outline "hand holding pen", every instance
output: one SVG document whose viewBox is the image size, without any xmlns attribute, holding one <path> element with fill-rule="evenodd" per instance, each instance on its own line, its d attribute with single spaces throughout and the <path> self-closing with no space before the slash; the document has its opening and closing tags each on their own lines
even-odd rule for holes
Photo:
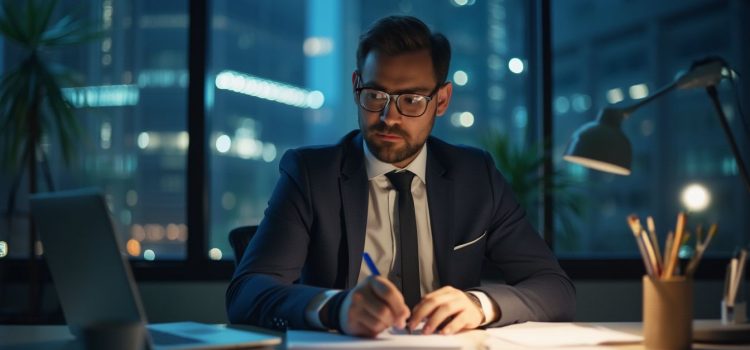
<svg viewBox="0 0 750 350">
<path fill-rule="evenodd" d="M 353 288 L 342 302 L 341 327 L 344 333 L 359 336 L 374 337 L 390 327 L 405 328 L 410 312 L 399 289 L 387 279 L 380 276 L 379 271 L 366 253 L 362 255 L 372 275 Z"/>
</svg>

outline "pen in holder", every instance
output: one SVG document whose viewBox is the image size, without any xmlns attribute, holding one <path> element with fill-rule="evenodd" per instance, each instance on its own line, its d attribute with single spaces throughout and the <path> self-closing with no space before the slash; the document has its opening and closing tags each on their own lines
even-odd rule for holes
<svg viewBox="0 0 750 350">
<path fill-rule="evenodd" d="M 743 248 L 736 257 L 730 260 L 727 269 L 725 280 L 724 296 L 721 303 L 721 319 L 723 324 L 739 324 L 747 322 L 747 307 L 745 297 L 745 281 L 744 277 L 746 261 L 748 252 Z"/>
</svg>

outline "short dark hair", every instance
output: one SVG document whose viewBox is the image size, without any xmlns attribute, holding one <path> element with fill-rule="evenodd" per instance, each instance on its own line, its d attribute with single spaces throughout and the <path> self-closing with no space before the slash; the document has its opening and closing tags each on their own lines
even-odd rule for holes
<svg viewBox="0 0 750 350">
<path fill-rule="evenodd" d="M 361 35 L 357 51 L 357 68 L 361 73 L 366 56 L 371 52 L 375 51 L 390 56 L 427 49 L 430 53 L 432 60 L 435 78 L 438 84 L 442 84 L 446 82 L 450 62 L 451 52 L 450 44 L 444 35 L 431 32 L 425 23 L 412 16 L 389 16 L 380 19 L 371 25 L 368 31 Z"/>
</svg>

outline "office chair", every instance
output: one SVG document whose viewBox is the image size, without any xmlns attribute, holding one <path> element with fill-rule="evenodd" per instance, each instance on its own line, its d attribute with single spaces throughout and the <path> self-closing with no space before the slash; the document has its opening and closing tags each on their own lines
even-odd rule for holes
<svg viewBox="0 0 750 350">
<path fill-rule="evenodd" d="M 253 225 L 249 226 L 244 226 L 238 227 L 230 231 L 229 236 L 229 241 L 234 253 L 234 257 L 235 267 L 238 265 L 250 241 L 256 232 L 257 228 L 257 225 Z"/>
</svg>

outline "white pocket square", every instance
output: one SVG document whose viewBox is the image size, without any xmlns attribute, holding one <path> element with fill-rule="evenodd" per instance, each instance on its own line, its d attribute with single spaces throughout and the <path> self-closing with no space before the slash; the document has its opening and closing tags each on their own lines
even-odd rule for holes
<svg viewBox="0 0 750 350">
<path fill-rule="evenodd" d="M 458 245 L 453 248 L 454 251 L 458 250 L 473 244 L 479 241 L 486 236 L 487 232 L 486 230 L 484 233 L 477 238 L 469 242 Z"/>
</svg>

